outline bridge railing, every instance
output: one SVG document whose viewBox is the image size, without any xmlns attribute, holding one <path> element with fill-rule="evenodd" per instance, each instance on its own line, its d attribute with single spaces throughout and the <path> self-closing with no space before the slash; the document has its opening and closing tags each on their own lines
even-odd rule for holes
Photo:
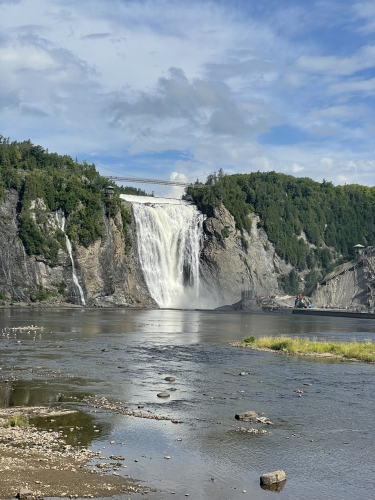
<svg viewBox="0 0 375 500">
<path fill-rule="evenodd" d="M 172 180 L 150 179 L 141 178 L 133 177 L 107 176 L 103 176 L 110 180 L 128 182 L 138 183 L 151 184 L 165 185 L 181 187 L 183 188 L 191 186 L 195 188 L 202 189 L 208 188 L 210 186 L 203 184 L 185 183 Z"/>
</svg>

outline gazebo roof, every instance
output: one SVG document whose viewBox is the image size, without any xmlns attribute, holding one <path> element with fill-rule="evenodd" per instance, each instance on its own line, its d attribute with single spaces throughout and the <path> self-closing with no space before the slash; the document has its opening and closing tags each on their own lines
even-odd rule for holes
<svg viewBox="0 0 375 500">
<path fill-rule="evenodd" d="M 354 248 L 365 248 L 363 245 L 359 244 L 358 244 L 353 247 Z"/>
</svg>

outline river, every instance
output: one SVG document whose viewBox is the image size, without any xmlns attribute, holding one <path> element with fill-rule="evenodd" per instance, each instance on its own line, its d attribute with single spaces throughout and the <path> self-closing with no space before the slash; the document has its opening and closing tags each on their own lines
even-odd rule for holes
<svg viewBox="0 0 375 500">
<path fill-rule="evenodd" d="M 346 499 L 374 499 L 375 482 L 374 397 L 375 365 L 263 353 L 228 346 L 228 342 L 252 335 L 284 334 L 349 341 L 354 338 L 375 340 L 375 321 L 341 318 L 326 318 L 171 310 L 109 310 L 75 309 L 57 310 L 12 308 L 0 310 L 0 364 L 3 376 L 16 376 L 18 381 L 0 385 L 0 406 L 58 403 L 67 406 L 75 406 L 81 410 L 82 429 L 67 432 L 69 443 L 81 442 L 104 453 L 124 456 L 127 468 L 119 470 L 158 490 L 145 496 L 156 500 L 189 497 L 193 499 L 269 499 L 277 493 L 262 490 L 258 484 L 261 473 L 284 469 L 288 479 L 279 496 L 285 500 Z M 140 403 L 147 410 L 183 420 L 182 424 L 129 417 L 87 407 L 77 401 L 88 395 L 97 395 L 123 402 L 135 410 Z M 242 425 L 234 419 L 234 414 L 249 410 L 264 412 L 274 424 L 265 435 L 244 434 L 235 430 Z M 4 333 L 4 328 L 32 325 L 44 328 L 35 334 L 26 332 Z M 172 387 L 176 388 L 165 401 L 156 394 Z M 175 376 L 175 382 L 164 381 L 165 376 Z M 303 390 L 301 398 L 294 390 Z M 130 498 L 142 498 L 134 493 Z"/>
</svg>

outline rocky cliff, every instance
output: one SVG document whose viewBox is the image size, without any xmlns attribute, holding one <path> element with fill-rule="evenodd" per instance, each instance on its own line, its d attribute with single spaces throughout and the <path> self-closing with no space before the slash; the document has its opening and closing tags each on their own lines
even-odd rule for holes
<svg viewBox="0 0 375 500">
<path fill-rule="evenodd" d="M 293 268 L 279 258 L 275 251 L 274 246 L 270 243 L 264 230 L 258 227 L 259 218 L 253 214 L 248 215 L 251 219 L 251 232 L 245 230 L 241 231 L 237 230 L 234 218 L 225 207 L 225 205 L 215 206 L 204 224 L 205 239 L 203 249 L 201 253 L 201 274 L 204 287 L 208 295 L 213 296 L 216 305 L 231 304 L 241 299 L 241 290 L 251 290 L 258 294 L 277 295 L 281 292 L 279 286 L 278 277 L 289 272 Z"/>
<path fill-rule="evenodd" d="M 279 258 L 263 230 L 257 227 L 258 218 L 251 214 L 252 228 L 250 232 L 237 230 L 234 218 L 223 205 L 213 209 L 213 213 L 204 221 L 204 246 L 200 255 L 201 267 L 201 281 L 207 297 L 207 306 L 212 307 L 235 302 L 240 299 L 242 290 L 252 290 L 259 294 L 275 295 L 279 293 L 278 275 L 288 273 L 292 267 Z M 44 256 L 28 254 L 19 236 L 19 193 L 11 188 L 6 193 L 0 208 L 0 298 L 4 303 L 37 303 L 51 306 L 69 304 L 82 305 L 79 291 L 73 277 L 72 263 L 63 237 L 61 247 L 58 252 L 57 261 L 53 263 Z M 103 236 L 87 247 L 75 244 L 72 252 L 77 280 L 82 289 L 86 306 L 157 307 L 147 288 L 139 261 L 135 232 L 134 215 L 128 227 L 128 231 L 132 244 L 131 248 L 125 244 L 122 219 L 120 213 L 112 217 L 107 217 L 103 204 L 102 215 L 105 230 Z M 47 209 L 43 200 L 38 198 L 32 201 L 30 208 L 31 218 L 51 241 L 58 236 L 59 224 L 55 213 Z M 128 209 L 132 210 L 131 204 L 124 202 Z"/>
<path fill-rule="evenodd" d="M 312 302 L 317 307 L 327 306 L 360 310 L 373 309 L 375 305 L 375 247 L 368 247 L 364 252 L 358 255 L 356 259 L 339 266 L 332 272 L 326 275 L 324 279 L 311 291 L 310 296 Z"/>
<path fill-rule="evenodd" d="M 57 264 L 53 265 L 43 256 L 28 255 L 18 234 L 18 217 L 19 193 L 12 189 L 6 192 L 3 202 L 0 206 L 0 290 L 3 303 L 15 302 L 30 303 L 39 302 L 48 305 L 81 304 L 77 287 L 73 280 L 72 263 L 66 247 L 59 250 Z M 108 306 L 143 307 L 156 306 L 148 291 L 138 262 L 136 238 L 132 238 L 133 244 L 130 250 L 126 248 L 122 230 L 122 220 L 119 214 L 112 218 L 106 216 L 103 208 L 102 215 L 105 229 L 104 236 L 98 239 L 87 248 L 77 245 L 73 251 L 76 274 L 87 305 L 103 307 Z M 31 205 L 30 211 L 34 220 L 43 225 L 43 233 L 53 237 L 58 231 L 58 224 L 54 213 L 46 210 L 43 200 L 37 198 Z M 128 230 L 131 235 L 134 230 L 134 224 L 130 223 Z"/>
</svg>

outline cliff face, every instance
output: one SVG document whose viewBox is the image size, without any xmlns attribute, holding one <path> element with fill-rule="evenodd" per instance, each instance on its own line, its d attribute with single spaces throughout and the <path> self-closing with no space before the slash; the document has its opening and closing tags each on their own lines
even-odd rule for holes
<svg viewBox="0 0 375 500">
<path fill-rule="evenodd" d="M 201 275 L 204 287 L 208 295 L 213 297 L 216 305 L 231 304 L 241 299 L 241 290 L 252 290 L 256 293 L 264 293 L 268 295 L 276 295 L 280 293 L 278 282 L 278 276 L 289 272 L 293 268 L 278 257 L 273 246 L 269 241 L 265 232 L 257 227 L 258 217 L 251 214 L 252 226 L 250 233 L 245 230 L 241 233 L 236 227 L 234 218 L 222 204 L 219 208 L 214 206 L 212 215 L 206 219 L 204 224 L 205 240 L 203 249 L 201 253 Z"/>
<path fill-rule="evenodd" d="M 17 191 L 11 190 L 6 193 L 4 202 L 0 206 L 0 291 L 8 300 L 26 302 L 35 302 L 40 300 L 49 305 L 66 303 L 81 304 L 79 291 L 73 280 L 73 272 L 72 263 L 67 250 L 60 249 L 58 253 L 58 264 L 52 267 L 46 259 L 40 256 L 28 256 L 22 242 L 18 235 L 17 216 L 17 209 L 19 198 Z M 122 220 L 119 214 L 114 218 L 107 218 L 103 210 L 103 220 L 105 227 L 105 235 L 87 248 L 78 245 L 73 253 L 76 274 L 83 291 L 86 304 L 90 306 L 116 306 L 139 307 L 156 306 L 146 287 L 138 262 L 136 240 L 132 237 L 133 245 L 130 251 L 126 252 L 125 243 L 122 234 Z M 54 214 L 46 212 L 43 200 L 36 200 L 31 206 L 35 221 L 43 216 L 44 231 L 53 234 L 59 228 Z M 129 228 L 130 233 L 135 230 L 132 223 Z"/>
<path fill-rule="evenodd" d="M 258 294 L 281 295 L 278 280 L 280 275 L 289 273 L 292 268 L 278 257 L 265 232 L 257 227 L 258 217 L 250 214 L 252 225 L 251 232 L 237 230 L 233 215 L 222 205 L 215 208 L 204 223 L 204 244 L 200 257 L 201 286 L 207 299 L 202 301 L 202 307 L 215 307 L 240 301 L 242 290 L 251 290 Z M 36 199 L 31 202 L 30 216 L 50 241 L 59 238 L 60 249 L 55 263 L 39 255 L 28 255 L 19 236 L 18 220 L 19 194 L 14 190 L 8 190 L 0 208 L 0 293 L 0 302 L 6 297 L 4 302 L 41 303 L 49 306 L 68 304 L 82 305 L 79 289 L 74 281 L 72 262 L 65 241 L 65 235 L 60 231 L 56 213 L 48 211 L 42 199 Z M 117 213 L 114 217 L 107 217 L 103 206 L 101 215 L 105 230 L 103 235 L 87 248 L 77 245 L 73 249 L 72 254 L 75 266 L 75 273 L 87 306 L 106 307 L 112 306 L 127 307 L 157 307 L 148 290 L 139 261 L 134 219 L 127 227 L 132 244 L 131 248 L 126 247 L 121 214 Z M 319 301 L 333 302 L 319 295 Z M 123 202 L 128 209 L 132 210 L 131 203 Z"/>
<path fill-rule="evenodd" d="M 375 247 L 369 247 L 366 251 L 355 259 L 336 268 L 335 271 L 327 275 L 324 279 L 310 294 L 311 299 L 315 306 L 320 307 L 327 305 L 334 307 L 356 309 L 362 310 L 366 307 L 374 308 L 375 304 Z"/>
</svg>

